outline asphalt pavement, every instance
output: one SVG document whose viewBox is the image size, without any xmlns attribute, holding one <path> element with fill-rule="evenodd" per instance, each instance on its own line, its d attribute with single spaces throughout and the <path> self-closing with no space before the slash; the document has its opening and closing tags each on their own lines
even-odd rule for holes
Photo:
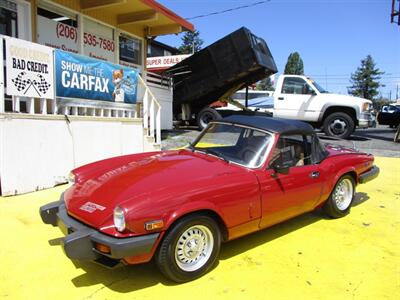
<svg viewBox="0 0 400 300">
<path fill-rule="evenodd" d="M 374 156 L 387 157 L 395 157 L 400 158 L 400 143 L 393 142 L 394 136 L 396 132 L 396 129 L 389 128 L 388 126 L 377 125 L 377 128 L 360 129 L 356 130 L 354 134 L 348 139 L 340 139 L 329 137 L 320 132 L 317 133 L 321 141 L 322 142 L 354 148 L 360 151 L 373 154 Z M 162 132 L 162 148 L 163 150 L 180 148 L 185 146 L 192 142 L 199 134 L 201 132 L 195 127 L 183 127 L 181 128 Z"/>
</svg>

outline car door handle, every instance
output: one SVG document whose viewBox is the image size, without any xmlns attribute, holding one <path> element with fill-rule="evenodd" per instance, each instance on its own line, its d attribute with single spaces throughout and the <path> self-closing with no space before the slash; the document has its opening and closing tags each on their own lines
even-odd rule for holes
<svg viewBox="0 0 400 300">
<path fill-rule="evenodd" d="M 321 174 L 317 171 L 313 171 L 315 172 L 311 172 L 309 176 L 312 178 L 318 178 L 320 175 Z"/>
<path fill-rule="evenodd" d="M 284 100 L 284 97 L 278 97 L 278 100 Z"/>
</svg>

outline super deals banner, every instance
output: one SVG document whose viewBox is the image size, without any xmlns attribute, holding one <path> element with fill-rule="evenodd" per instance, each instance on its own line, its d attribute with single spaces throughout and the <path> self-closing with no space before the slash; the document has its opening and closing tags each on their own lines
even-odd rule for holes
<svg viewBox="0 0 400 300">
<path fill-rule="evenodd" d="M 98 60 L 92 58 L 66 52 L 57 49 L 55 52 L 56 78 L 56 94 L 58 97 L 79 98 L 130 103 L 136 103 L 137 89 L 138 71 L 130 68 Z"/>
</svg>

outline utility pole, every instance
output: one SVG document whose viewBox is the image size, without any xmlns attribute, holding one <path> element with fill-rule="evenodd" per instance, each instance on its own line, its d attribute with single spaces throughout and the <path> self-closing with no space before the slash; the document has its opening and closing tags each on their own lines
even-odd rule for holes
<svg viewBox="0 0 400 300">
<path fill-rule="evenodd" d="M 399 98 L 399 86 L 397 83 L 396 88 L 396 100 L 400 99 Z"/>
<path fill-rule="evenodd" d="M 325 89 L 328 90 L 327 81 L 327 69 L 325 66 Z"/>
</svg>

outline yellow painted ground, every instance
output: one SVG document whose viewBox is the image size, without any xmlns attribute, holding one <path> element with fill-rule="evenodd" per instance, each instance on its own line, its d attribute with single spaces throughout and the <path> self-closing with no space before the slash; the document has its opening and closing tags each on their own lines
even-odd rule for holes
<svg viewBox="0 0 400 300">
<path fill-rule="evenodd" d="M 202 278 L 186 284 L 176 285 L 164 280 L 153 263 L 111 270 L 89 263 L 74 263 L 64 256 L 59 245 L 51 246 L 61 234 L 58 228 L 42 224 L 38 212 L 40 206 L 57 198 L 66 186 L 24 195 L 0 199 L 0 299 L 187 299 L 360 299 L 400 299 L 400 158 L 377 158 L 376 162 L 381 168 L 381 176 L 372 182 L 358 187 L 357 200 L 349 216 L 336 220 L 324 219 L 321 213 L 307 214 L 277 226 L 223 245 L 220 261 L 216 268 Z"/>
</svg>

